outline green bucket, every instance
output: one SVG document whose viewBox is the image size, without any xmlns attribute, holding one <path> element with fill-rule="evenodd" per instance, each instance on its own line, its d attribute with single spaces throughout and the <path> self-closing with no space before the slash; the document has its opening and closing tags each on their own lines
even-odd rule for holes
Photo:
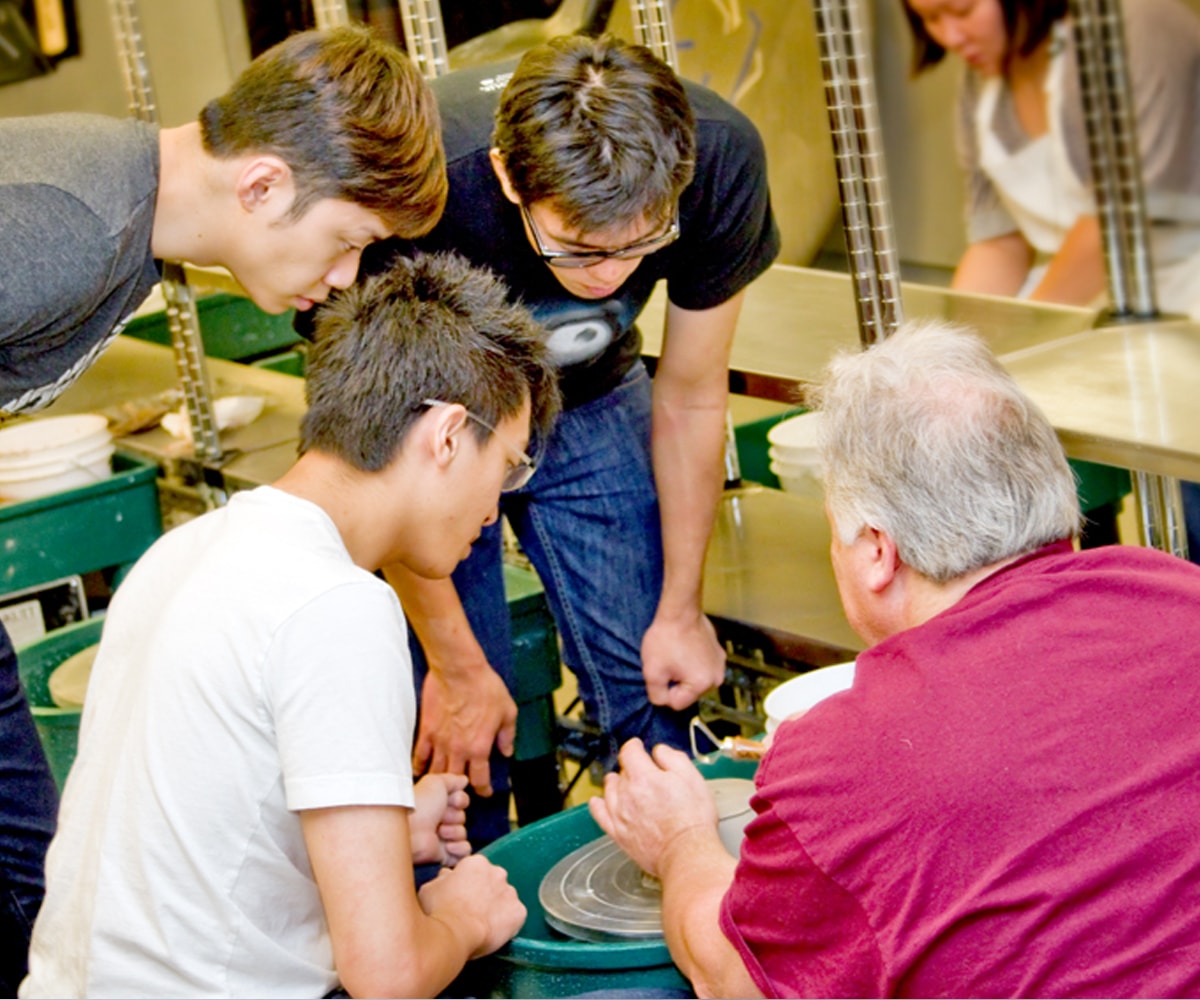
<svg viewBox="0 0 1200 1000">
<path fill-rule="evenodd" d="M 570 939 L 548 926 L 539 899 L 539 885 L 550 868 L 568 853 L 603 835 L 584 804 L 521 828 L 482 849 L 481 854 L 505 869 L 529 915 L 519 934 L 497 953 L 471 963 L 452 989 L 454 995 L 485 997 L 556 997 L 637 989 L 689 993 L 692 988 L 673 963 L 666 945 L 661 939 L 595 942 Z M 752 777 L 757 763 L 720 758 L 698 764 L 705 778 Z"/>
<path fill-rule="evenodd" d="M 17 650 L 19 675 L 29 701 L 35 725 L 56 784 L 61 791 L 76 754 L 81 710 L 56 707 L 50 695 L 49 678 L 55 669 L 73 655 L 99 641 L 103 618 L 93 618 L 56 629 L 39 639 Z"/>
</svg>

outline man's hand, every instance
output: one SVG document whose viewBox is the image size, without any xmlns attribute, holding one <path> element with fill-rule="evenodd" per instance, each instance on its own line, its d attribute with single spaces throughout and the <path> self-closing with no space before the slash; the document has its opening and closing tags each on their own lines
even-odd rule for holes
<svg viewBox="0 0 1200 1000">
<path fill-rule="evenodd" d="M 465 811 L 469 803 L 466 776 L 457 774 L 433 773 L 425 775 L 414 787 L 415 806 L 409 818 L 410 837 L 414 863 L 434 863 L 452 867 L 471 852 L 471 845 L 467 839 Z"/>
<path fill-rule="evenodd" d="M 419 726 L 414 752 L 414 769 L 417 774 L 426 771 L 466 774 L 475 793 L 486 797 L 492 794 L 489 757 L 494 745 L 506 756 L 512 756 L 515 735 L 517 707 L 500 676 L 490 669 L 475 675 L 469 684 L 445 680 L 434 670 L 430 671 L 424 683 Z"/>
<path fill-rule="evenodd" d="M 725 676 L 726 657 L 712 624 L 704 614 L 698 610 L 685 618 L 667 618 L 657 616 L 644 636 L 641 649 L 643 668 L 649 700 L 653 704 L 681 710 L 693 704 L 707 691 L 722 684 Z"/>
<path fill-rule="evenodd" d="M 478 958 L 491 953 L 511 939 L 520 929 L 526 919 L 526 910 L 513 887 L 508 883 L 505 871 L 481 856 L 477 855 L 463 859 L 453 870 L 444 867 L 435 878 L 423 885 L 419 892 L 420 905 L 426 913 L 435 918 L 444 913 L 452 914 L 459 920 L 472 918 L 478 923 L 477 938 L 481 943 L 471 952 L 470 959 Z"/>
<path fill-rule="evenodd" d="M 645 872 L 660 878 L 669 852 L 680 847 L 692 837 L 719 840 L 716 806 L 702 776 L 686 754 L 664 745 L 656 746 L 649 755 L 639 739 L 625 742 L 619 753 L 620 772 L 605 775 L 604 797 L 589 800 L 589 809 L 594 819 Z"/>
</svg>

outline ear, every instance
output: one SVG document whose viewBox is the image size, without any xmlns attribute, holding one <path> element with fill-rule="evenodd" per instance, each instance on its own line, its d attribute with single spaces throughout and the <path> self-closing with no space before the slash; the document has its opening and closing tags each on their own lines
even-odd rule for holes
<svg viewBox="0 0 1200 1000">
<path fill-rule="evenodd" d="M 901 565 L 894 540 L 884 531 L 867 526 L 856 541 L 857 555 L 861 561 L 860 565 L 863 572 L 862 580 L 870 591 L 877 594 L 884 592 L 894 582 Z"/>
<path fill-rule="evenodd" d="M 235 185 L 235 193 L 239 203 L 245 211 L 252 212 L 268 204 L 282 206 L 281 211 L 289 207 L 294 194 L 291 169 L 283 160 L 273 155 L 264 154 L 251 157 L 245 162 L 238 174 Z"/>
<path fill-rule="evenodd" d="M 499 149 L 492 147 L 489 151 L 489 157 L 494 172 L 507 199 L 514 204 L 521 204 L 521 200 L 512 185 Z"/>
<path fill-rule="evenodd" d="M 426 442 L 433 460 L 440 469 L 447 469 L 457 455 L 459 447 L 459 432 L 467 421 L 467 411 L 461 404 L 433 407 L 424 419 L 425 423 Z"/>
</svg>

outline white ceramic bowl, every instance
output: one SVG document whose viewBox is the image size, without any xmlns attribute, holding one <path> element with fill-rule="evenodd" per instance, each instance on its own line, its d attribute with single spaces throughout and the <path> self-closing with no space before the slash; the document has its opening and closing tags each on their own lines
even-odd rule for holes
<svg viewBox="0 0 1200 1000">
<path fill-rule="evenodd" d="M 786 492 L 807 496 L 820 501 L 824 498 L 823 486 L 818 470 L 812 467 L 796 466 L 781 462 L 770 462 L 769 469 L 779 480 L 781 488 Z"/>
<path fill-rule="evenodd" d="M 782 420 L 770 428 L 767 434 L 768 443 L 776 448 L 788 451 L 815 452 L 819 447 L 820 413 L 815 410 Z"/>
<path fill-rule="evenodd" d="M 44 462 L 26 464 L 16 468 L 0 465 L 0 484 L 37 480 L 59 475 L 80 468 L 90 468 L 107 462 L 114 452 L 115 446 L 111 438 L 106 438 L 87 450 L 74 455 L 63 456 L 60 454 Z"/>
<path fill-rule="evenodd" d="M 850 688 L 854 681 L 855 662 L 851 661 L 807 672 L 779 685 L 768 694 L 764 702 L 767 717 L 765 731 L 769 736 L 783 720 L 802 714 L 827 697 Z"/>
<path fill-rule="evenodd" d="M 22 422 L 0 430 L 0 465 L 18 469 L 24 463 L 40 464 L 93 449 L 109 436 L 107 418 L 98 414 L 76 414 L 56 417 L 45 417 Z"/>
<path fill-rule="evenodd" d="M 111 456 L 115 448 L 110 443 L 103 451 L 101 457 L 95 459 L 88 464 L 70 464 L 61 471 L 45 476 L 7 481 L 0 481 L 0 499 L 11 501 L 28 500 L 92 484 L 108 477 L 111 473 Z"/>
</svg>

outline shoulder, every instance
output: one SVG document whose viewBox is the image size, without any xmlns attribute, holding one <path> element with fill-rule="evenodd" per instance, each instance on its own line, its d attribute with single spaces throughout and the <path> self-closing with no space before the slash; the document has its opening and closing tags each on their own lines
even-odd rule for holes
<svg viewBox="0 0 1200 1000">
<path fill-rule="evenodd" d="M 747 157 L 760 159 L 765 158 L 764 145 L 757 127 L 744 113 L 709 89 L 695 82 L 684 80 L 684 87 L 696 121 L 699 168 L 706 158 L 716 154 L 729 155 L 740 151 Z"/>
<path fill-rule="evenodd" d="M 158 182 L 158 128 L 143 122 L 86 114 L 60 114 L 8 120 L 0 123 L 0 144 L 5 151 L 0 160 L 0 183 L 37 185 L 57 190 L 87 206 L 113 232 L 123 231 L 140 206 L 148 204 L 151 209 Z"/>
<path fill-rule="evenodd" d="M 443 141 L 448 163 L 452 166 L 455 161 L 490 147 L 495 114 L 501 94 L 515 67 L 515 60 L 500 63 L 457 70 L 431 81 L 431 86 L 437 100 L 443 128 Z"/>
<path fill-rule="evenodd" d="M 1170 77 L 1194 68 L 1200 57 L 1200 13 L 1190 8 L 1181 0 L 1125 0 L 1122 6 L 1123 26 L 1135 87 L 1145 79 L 1162 80 L 1169 85 Z"/>
<path fill-rule="evenodd" d="M 140 121 L 83 113 L 62 113 L 49 115 L 0 119 L 0 134 L 3 138 L 6 155 L 0 163 L 0 179 L 10 179 L 28 174 L 29 165 L 39 157 L 61 170 L 70 165 L 95 166 L 88 158 L 101 152 L 105 155 L 120 155 L 123 149 L 127 157 L 145 156 L 156 145 L 158 127 Z"/>
</svg>

